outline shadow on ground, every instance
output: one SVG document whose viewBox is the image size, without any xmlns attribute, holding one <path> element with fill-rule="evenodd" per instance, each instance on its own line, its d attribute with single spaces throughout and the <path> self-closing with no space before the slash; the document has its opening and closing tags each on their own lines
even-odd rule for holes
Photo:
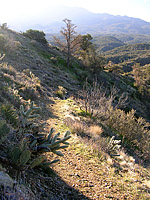
<svg viewBox="0 0 150 200">
<path fill-rule="evenodd" d="M 41 200 L 45 199 L 46 200 L 89 200 L 91 199 L 85 196 L 80 192 L 73 187 L 67 184 L 56 172 L 49 168 L 48 167 L 48 171 L 43 172 L 43 170 L 39 170 L 39 169 L 33 173 L 31 171 L 31 173 L 29 172 L 27 176 L 28 176 L 28 182 L 30 183 L 31 180 L 32 189 L 33 193 L 34 191 L 38 192 L 38 195 L 34 194 L 36 195 L 36 199 Z M 37 180 L 33 182 L 33 180 Z"/>
</svg>

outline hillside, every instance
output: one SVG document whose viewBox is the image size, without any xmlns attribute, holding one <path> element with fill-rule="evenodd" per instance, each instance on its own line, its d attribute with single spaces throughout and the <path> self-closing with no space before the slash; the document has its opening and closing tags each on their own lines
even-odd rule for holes
<svg viewBox="0 0 150 200">
<path fill-rule="evenodd" d="M 127 44 L 131 44 L 144 43 L 150 43 L 150 35 L 140 34 L 141 35 L 137 34 L 117 34 L 113 36 L 117 38 L 118 38 L 118 39 Z"/>
<path fill-rule="evenodd" d="M 120 64 L 125 67 L 124 68 L 125 71 L 131 71 L 131 67 L 135 64 L 133 63 L 140 63 L 141 66 L 143 66 L 150 63 L 150 44 L 142 43 L 141 44 L 139 43 L 140 44 L 126 45 L 112 49 L 112 50 L 105 51 L 104 53 L 102 52 L 100 52 L 99 47 L 98 49 L 99 53 L 102 53 L 102 55 L 106 55 L 104 56 L 109 60 L 110 60 L 116 64 Z"/>
<path fill-rule="evenodd" d="M 71 67 L 67 68 L 65 55 L 57 48 L 26 37 L 22 34 L 0 26 L 0 51 L 1 55 L 0 64 L 0 195 L 1 199 L 45 200 L 50 199 L 55 200 L 102 199 L 117 199 L 121 200 L 130 199 L 145 200 L 150 198 L 150 179 L 149 160 L 150 151 L 149 112 L 149 98 L 144 99 L 137 86 L 134 85 L 134 80 L 133 75 L 129 74 L 112 73 L 108 68 L 97 72 L 97 82 L 93 84 L 95 80 L 95 74 L 78 60 L 72 57 Z M 143 52 L 143 47 L 137 46 L 138 51 Z M 62 134 L 69 130 L 71 133 L 71 139 L 68 131 L 65 136 Z M 89 88 L 84 88 L 87 79 Z M 110 51 L 105 51 L 107 59 Z M 89 96 L 89 104 L 86 104 L 88 94 Z M 121 43 L 120 41 L 113 38 L 115 42 Z M 147 44 L 145 51 L 150 49 Z M 56 162 L 59 157 L 60 161 Z M 92 95 L 94 92 L 94 100 Z M 54 159 L 55 163 L 51 163 Z"/>
<path fill-rule="evenodd" d="M 103 52 L 111 50 L 117 47 L 119 47 L 125 45 L 125 43 L 115 37 L 111 36 L 107 36 L 107 35 L 105 36 L 97 36 L 97 37 L 95 36 L 93 40 L 93 42 L 95 45 L 97 49 L 97 51 L 101 51 Z"/>
<path fill-rule="evenodd" d="M 136 44 L 141 44 L 145 45 L 145 49 L 146 48 L 146 44 L 150 44 L 150 36 L 148 35 L 141 35 L 133 34 L 135 35 L 127 34 L 114 34 L 106 35 L 102 34 L 100 35 L 93 35 L 93 42 L 96 46 L 97 47 L 97 51 L 102 52 L 108 51 L 113 49 L 117 47 L 120 47 L 126 45 L 126 47 L 124 48 L 128 48 L 127 44 L 128 45 L 130 45 L 134 44 L 135 46 L 139 46 Z M 49 36 L 51 35 L 47 35 L 47 38 L 51 41 L 52 41 L 52 37 Z"/>
</svg>

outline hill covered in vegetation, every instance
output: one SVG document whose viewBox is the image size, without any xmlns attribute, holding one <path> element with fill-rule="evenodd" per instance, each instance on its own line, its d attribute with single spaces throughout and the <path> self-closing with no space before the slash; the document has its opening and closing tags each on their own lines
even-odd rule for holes
<svg viewBox="0 0 150 200">
<path fill-rule="evenodd" d="M 94 37 L 93 42 L 96 46 L 97 47 L 97 51 L 101 51 L 104 52 L 115 48 L 118 47 L 125 45 L 125 43 L 115 37 L 111 36 L 107 36 L 108 35 L 104 36 L 100 36 Z"/>
<path fill-rule="evenodd" d="M 144 43 L 150 43 L 150 36 L 145 34 L 139 34 L 141 35 L 137 34 L 115 34 L 117 35 L 113 35 L 123 42 L 127 44 L 131 44 Z"/>
<path fill-rule="evenodd" d="M 103 199 L 107 198 L 116 199 L 149 199 L 150 195 L 150 174 L 149 170 L 150 148 L 150 139 L 149 122 L 150 118 L 149 111 L 150 106 L 149 93 L 149 65 L 144 63 L 141 68 L 137 65 L 129 72 L 125 72 L 119 62 L 111 61 L 110 52 L 120 48 L 125 52 L 124 45 L 109 51 L 105 51 L 105 58 L 107 62 L 94 71 L 93 66 L 87 65 L 76 57 L 71 56 L 71 62 L 69 68 L 67 67 L 66 54 L 57 47 L 48 44 L 44 38 L 44 35 L 37 31 L 32 31 L 21 34 L 1 26 L 0 31 L 0 51 L 1 55 L 0 66 L 0 193 L 1 199 L 65 199 Z M 149 52 L 149 46 L 134 45 L 129 47 L 137 51 L 145 54 Z M 114 39 L 115 42 L 120 43 L 120 41 Z"/>
<path fill-rule="evenodd" d="M 149 64 L 150 60 L 150 55 L 149 51 L 150 47 L 150 44 L 146 44 L 142 43 L 144 44 L 125 45 L 125 46 L 115 48 L 109 51 L 105 51 L 105 53 L 104 54 L 102 53 L 104 55 L 109 59 L 110 60 L 116 64 L 123 63 L 126 65 L 130 66 L 130 67 L 134 65 L 134 63 L 139 63 L 143 66 L 144 65 Z"/>
</svg>

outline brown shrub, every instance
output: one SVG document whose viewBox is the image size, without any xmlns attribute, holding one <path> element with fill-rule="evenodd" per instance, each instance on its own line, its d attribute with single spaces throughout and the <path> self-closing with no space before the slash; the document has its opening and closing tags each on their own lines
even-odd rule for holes
<svg viewBox="0 0 150 200">
<path fill-rule="evenodd" d="M 81 93 L 82 95 L 82 99 L 84 99 L 80 101 L 81 105 L 81 110 L 84 111 L 85 111 L 85 113 L 91 117 L 96 117 L 104 119 L 110 118 L 109 117 L 114 108 L 124 107 L 126 104 L 127 98 L 127 94 L 126 96 L 124 92 L 119 98 L 117 94 L 118 93 L 117 89 L 113 88 L 112 88 L 110 93 L 108 96 L 108 91 L 104 90 L 104 88 L 96 82 L 95 83 L 94 81 L 92 86 L 89 86 L 87 82 L 86 83 Z M 118 101 L 116 102 L 115 102 L 116 97 L 118 97 Z"/>
<path fill-rule="evenodd" d="M 95 136 L 93 137 L 97 137 L 100 136 L 103 132 L 103 131 L 102 127 L 101 127 L 97 125 L 92 125 L 89 127 L 89 131 L 90 135 Z"/>
</svg>

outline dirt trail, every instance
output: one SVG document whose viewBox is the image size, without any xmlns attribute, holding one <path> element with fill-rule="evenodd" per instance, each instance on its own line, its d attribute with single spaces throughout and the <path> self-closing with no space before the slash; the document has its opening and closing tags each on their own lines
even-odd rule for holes
<svg viewBox="0 0 150 200">
<path fill-rule="evenodd" d="M 120 200 L 131 199 L 129 200 L 136 199 L 141 199 L 139 193 L 143 190 L 142 183 L 140 177 L 140 170 L 134 168 L 125 170 L 120 173 L 116 170 L 117 169 L 106 162 L 102 163 L 97 157 L 88 156 L 84 154 L 84 148 L 88 148 L 88 144 L 82 144 L 80 140 L 76 135 L 72 135 L 72 137 L 70 140 L 70 147 L 66 150 L 64 150 L 64 157 L 61 158 L 59 163 L 54 165 L 53 168 L 62 179 L 64 181 L 70 186 L 78 191 L 90 199 L 116 199 Z M 50 120 L 51 125 L 54 125 L 56 129 L 64 127 L 64 123 L 63 122 L 66 117 L 75 118 L 72 114 L 72 105 L 69 101 L 65 100 L 57 100 L 53 106 L 53 110 L 56 118 Z M 149 199 L 150 196 L 147 192 Z"/>
</svg>

